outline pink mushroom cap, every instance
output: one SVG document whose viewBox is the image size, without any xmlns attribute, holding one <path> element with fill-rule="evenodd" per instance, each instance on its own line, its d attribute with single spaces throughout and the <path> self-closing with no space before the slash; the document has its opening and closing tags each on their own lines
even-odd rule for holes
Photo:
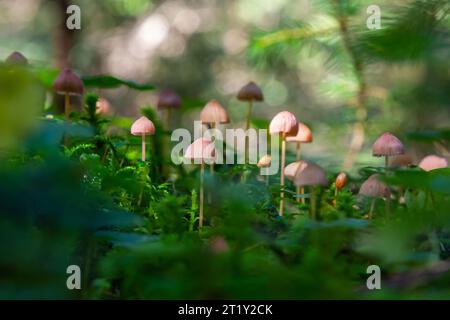
<svg viewBox="0 0 450 320">
<path fill-rule="evenodd" d="M 189 145 L 185 152 L 184 157 L 191 160 L 203 160 L 201 161 L 207 160 L 211 161 L 215 159 L 215 152 L 214 143 L 210 140 L 206 138 L 199 138 Z"/>
<path fill-rule="evenodd" d="M 429 155 L 425 157 L 424 157 L 419 164 L 420 168 L 426 171 L 430 171 L 436 169 L 444 168 L 448 167 L 448 161 L 446 158 L 440 157 L 436 155 Z"/>
<path fill-rule="evenodd" d="M 389 132 L 385 132 L 376 140 L 372 147 L 372 152 L 373 156 L 379 157 L 384 156 L 391 156 L 403 154 L 406 152 L 402 143 L 399 139 Z"/>
<path fill-rule="evenodd" d="M 131 134 L 136 136 L 147 135 L 154 135 L 155 131 L 154 123 L 144 116 L 142 116 L 134 122 L 131 128 Z"/>
<path fill-rule="evenodd" d="M 286 140 L 288 142 L 293 142 L 310 143 L 314 140 L 313 139 L 312 133 L 309 127 L 304 124 L 300 122 L 298 122 L 298 130 L 296 135 L 287 137 Z"/>
<path fill-rule="evenodd" d="M 378 174 L 372 174 L 361 186 L 359 192 L 359 194 L 369 197 L 377 198 L 378 197 L 389 197 L 390 195 L 390 191 L 387 185 L 380 181 L 379 179 L 380 175 Z"/>
<path fill-rule="evenodd" d="M 210 100 L 205 106 L 202 110 L 200 114 L 200 119 L 202 123 L 230 123 L 229 119 L 228 114 L 227 112 L 217 100 Z"/>
<path fill-rule="evenodd" d="M 288 111 L 282 111 L 277 114 L 272 120 L 269 127 L 269 132 L 271 135 L 278 134 L 284 134 L 287 136 L 296 136 L 298 129 L 298 123 L 295 115 Z"/>
</svg>

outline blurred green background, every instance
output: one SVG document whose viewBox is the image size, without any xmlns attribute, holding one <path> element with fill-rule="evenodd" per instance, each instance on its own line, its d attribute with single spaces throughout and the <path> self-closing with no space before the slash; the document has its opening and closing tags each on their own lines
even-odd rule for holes
<svg viewBox="0 0 450 320">
<path fill-rule="evenodd" d="M 60 67 L 68 64 L 83 75 L 104 73 L 127 79 L 154 84 L 158 89 L 172 88 L 187 100 L 196 102 L 187 105 L 196 107 L 213 98 L 219 99 L 229 111 L 232 121 L 231 127 L 244 126 L 245 106 L 235 98 L 237 91 L 250 80 L 260 83 L 266 100 L 254 108 L 254 119 L 271 119 L 278 111 L 288 109 L 313 129 L 315 143 L 304 147 L 306 158 L 322 159 L 323 163 L 334 168 L 350 168 L 352 162 L 365 165 L 377 162 L 366 152 L 356 154 L 354 159 L 346 159 L 347 147 L 352 144 L 367 151 L 378 134 L 389 129 L 405 141 L 409 131 L 448 127 L 450 99 L 449 89 L 450 79 L 448 66 L 450 21 L 447 1 L 346 1 L 232 0 L 162 1 L 128 0 L 72 1 L 81 7 L 81 30 L 68 31 L 64 26 L 68 1 L 42 0 L 0 0 L 0 56 L 5 57 L 14 50 L 21 51 L 33 64 Z M 121 115 L 136 116 L 142 105 L 155 105 L 157 92 L 138 92 L 124 88 L 99 92 L 112 102 L 112 108 Z M 193 120 L 197 118 L 199 109 L 186 108 L 175 115 L 174 126 L 191 129 Z M 368 5 L 378 5 L 381 10 L 381 30 L 369 30 L 366 25 Z M 416 161 L 431 150 L 429 146 L 407 141 L 407 146 Z M 364 136 L 352 137 L 352 127 L 359 122 L 364 123 Z"/>
</svg>

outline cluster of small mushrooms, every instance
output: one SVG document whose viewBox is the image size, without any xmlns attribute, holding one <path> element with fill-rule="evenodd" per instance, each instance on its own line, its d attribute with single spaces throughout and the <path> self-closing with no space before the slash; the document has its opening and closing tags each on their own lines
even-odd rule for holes
<svg viewBox="0 0 450 320">
<path fill-rule="evenodd" d="M 281 148 L 280 201 L 278 214 L 282 216 L 284 212 L 284 195 L 285 177 L 293 182 L 296 187 L 296 201 L 305 203 L 304 187 L 327 186 L 328 180 L 325 171 L 318 165 L 312 162 L 300 159 L 301 144 L 313 142 L 313 136 L 309 127 L 298 121 L 294 114 L 288 111 L 282 111 L 275 115 L 269 126 L 269 134 L 281 138 Z M 391 133 L 385 132 L 373 143 L 372 154 L 376 157 L 385 157 L 385 168 L 387 173 L 389 167 L 407 167 L 413 165 L 412 157 L 405 152 L 404 146 L 400 140 Z M 200 203 L 199 226 L 203 227 L 204 213 L 204 191 L 203 184 L 205 163 L 209 163 L 212 174 L 214 169 L 215 151 L 213 142 L 209 138 L 201 137 L 193 142 L 185 151 L 184 157 L 200 164 L 201 168 L 200 181 Z M 64 95 L 65 117 L 70 118 L 70 96 L 83 95 L 84 89 L 82 80 L 70 69 L 66 68 L 60 72 L 53 84 L 53 89 L 56 93 Z M 368 217 L 372 217 L 375 198 L 385 198 L 388 205 L 391 195 L 389 187 L 381 181 L 380 174 L 373 174 L 360 187 L 359 194 L 373 199 Z M 200 121 L 210 128 L 215 128 L 219 124 L 225 124 L 230 122 L 227 111 L 217 100 L 210 100 L 200 112 Z M 265 100 L 262 91 L 255 83 L 251 82 L 240 89 L 236 98 L 249 104 L 245 124 L 245 128 L 249 130 L 253 103 Z M 181 107 L 181 100 L 177 94 L 169 89 L 159 93 L 157 105 L 158 110 L 165 110 L 167 127 L 170 128 L 171 110 Z M 146 135 L 155 135 L 155 127 L 151 120 L 143 116 L 136 120 L 131 127 L 131 135 L 142 136 L 142 161 L 146 161 Z M 429 171 L 449 166 L 447 159 L 436 155 L 428 155 L 421 160 L 418 165 L 422 170 Z M 6 59 L 5 63 L 13 65 L 24 66 L 28 65 L 28 61 L 20 52 L 14 52 Z M 295 143 L 296 149 L 296 161 L 286 165 L 286 143 Z M 347 174 L 341 171 L 335 181 L 335 196 L 347 183 Z M 107 113 L 110 108 L 109 103 L 104 98 L 100 98 L 97 103 L 97 113 Z M 266 168 L 270 166 L 272 159 L 270 155 L 264 155 L 258 162 L 257 167 Z M 312 218 L 315 218 L 315 210 L 316 202 L 313 191 L 310 197 L 310 207 Z M 266 183 L 270 182 L 267 175 Z"/>
</svg>

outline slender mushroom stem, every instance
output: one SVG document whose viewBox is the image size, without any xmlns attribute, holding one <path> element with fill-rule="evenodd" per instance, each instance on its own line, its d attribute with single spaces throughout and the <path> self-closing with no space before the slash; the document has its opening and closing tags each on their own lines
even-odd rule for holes
<svg viewBox="0 0 450 320">
<path fill-rule="evenodd" d="M 167 117 L 166 121 L 167 131 L 170 131 L 171 115 L 171 108 L 169 108 L 171 107 L 167 108 L 166 113 L 166 117 Z"/>
<path fill-rule="evenodd" d="M 200 184 L 200 204 L 199 223 L 199 229 L 201 230 L 203 226 L 204 208 L 204 166 L 204 162 L 203 159 L 201 165 Z"/>
<path fill-rule="evenodd" d="M 142 133 L 141 138 L 142 136 L 142 161 L 145 162 L 146 160 L 146 146 L 145 137 L 145 133 Z"/>
<path fill-rule="evenodd" d="M 314 220 L 316 220 L 316 211 L 317 211 L 316 207 L 317 201 L 316 196 L 316 192 L 315 187 L 312 187 L 311 193 L 310 206 L 311 214 L 311 218 Z"/>
<path fill-rule="evenodd" d="M 385 158 L 385 171 L 387 172 L 389 160 L 389 156 L 386 155 Z"/>
<path fill-rule="evenodd" d="M 68 119 L 70 114 L 70 97 L 68 93 L 65 93 L 65 101 L 64 108 L 65 118 Z"/>
<path fill-rule="evenodd" d="M 337 205 L 337 198 L 338 194 L 338 190 L 335 186 L 334 199 L 335 197 L 333 204 L 334 207 L 338 206 Z"/>
<path fill-rule="evenodd" d="M 210 171 L 211 177 L 214 173 L 214 163 L 215 162 L 211 161 L 210 166 Z M 215 123 L 211 123 L 211 129 L 215 130 L 214 129 L 216 128 L 216 124 Z"/>
<path fill-rule="evenodd" d="M 284 190 L 283 192 L 284 186 L 284 177 L 285 157 L 285 152 L 286 144 L 285 137 L 285 133 L 282 133 L 282 138 L 281 163 L 281 167 L 280 186 L 281 187 L 280 194 L 280 210 L 279 215 L 282 216 L 283 216 L 284 208 Z"/>
<path fill-rule="evenodd" d="M 371 221 L 372 218 L 375 205 L 375 199 L 374 197 L 371 201 L 371 203 L 370 210 L 368 216 Z"/>
<path fill-rule="evenodd" d="M 305 203 L 305 198 L 303 197 L 299 197 L 300 193 L 302 196 L 304 193 L 304 188 L 302 187 L 297 187 L 296 190 L 296 194 L 297 196 L 296 201 L 299 202 Z M 300 160 L 301 152 L 301 144 L 302 143 L 298 142 L 296 144 L 296 158 L 298 162 Z"/>
<path fill-rule="evenodd" d="M 249 100 L 248 110 L 246 120 L 246 130 L 247 132 L 250 127 L 250 122 L 252 110 L 253 100 Z M 247 163 L 249 158 L 249 137 L 246 133 L 245 144 L 245 163 Z"/>
<path fill-rule="evenodd" d="M 250 121 L 252 112 L 253 100 L 249 100 L 248 110 L 247 114 L 246 123 L 246 130 L 248 130 L 250 126 Z"/>
</svg>

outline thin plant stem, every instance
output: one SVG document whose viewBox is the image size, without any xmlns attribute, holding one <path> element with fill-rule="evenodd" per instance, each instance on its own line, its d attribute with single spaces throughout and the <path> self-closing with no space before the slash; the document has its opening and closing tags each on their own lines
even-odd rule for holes
<svg viewBox="0 0 450 320">
<path fill-rule="evenodd" d="M 335 188 L 334 197 L 335 198 L 334 201 L 333 206 L 335 207 L 337 206 L 337 202 L 338 190 L 339 189 Z"/>
<path fill-rule="evenodd" d="M 142 156 L 141 158 L 144 163 L 146 159 L 146 146 L 145 137 L 145 133 L 142 133 Z"/>
<path fill-rule="evenodd" d="M 203 160 L 201 164 L 200 181 L 200 204 L 199 223 L 199 229 L 201 230 L 203 226 L 204 208 L 204 166 L 204 162 Z"/>
<path fill-rule="evenodd" d="M 314 220 L 316 220 L 316 213 L 317 209 L 316 207 L 317 203 L 316 192 L 315 187 L 312 187 L 311 194 L 310 204 L 311 218 Z"/>
<path fill-rule="evenodd" d="M 301 188 L 302 187 L 298 186 L 296 188 L 296 197 L 297 195 L 296 200 L 296 202 L 300 203 L 301 202 L 301 198 L 299 196 L 301 193 Z"/>
<path fill-rule="evenodd" d="M 69 119 L 70 111 L 70 95 L 67 93 L 65 93 L 65 99 L 64 108 L 65 118 L 68 119 Z"/>
<path fill-rule="evenodd" d="M 170 127 L 171 121 L 171 109 L 169 106 L 166 111 L 166 115 L 167 119 L 166 120 L 167 131 L 170 131 L 171 125 Z"/>
<path fill-rule="evenodd" d="M 372 219 L 373 215 L 374 208 L 375 206 L 375 199 L 374 197 L 371 201 L 371 204 L 368 216 L 370 220 Z"/>
<path fill-rule="evenodd" d="M 280 186 L 281 187 L 280 194 L 280 208 L 279 215 L 283 217 L 284 209 L 284 176 L 285 158 L 285 154 L 286 144 L 285 137 L 285 133 L 282 133 L 282 138 L 281 163 L 281 167 Z"/>
<path fill-rule="evenodd" d="M 249 100 L 248 110 L 246 120 L 246 129 L 247 131 L 250 127 L 250 121 L 252 112 L 253 100 Z"/>
<path fill-rule="evenodd" d="M 248 110 L 246 120 L 246 125 L 245 129 L 247 132 L 250 127 L 250 122 L 252 111 L 253 101 L 251 100 L 249 100 Z M 250 136 L 246 135 L 245 142 L 245 163 L 248 163 L 249 157 L 249 137 Z"/>
</svg>

